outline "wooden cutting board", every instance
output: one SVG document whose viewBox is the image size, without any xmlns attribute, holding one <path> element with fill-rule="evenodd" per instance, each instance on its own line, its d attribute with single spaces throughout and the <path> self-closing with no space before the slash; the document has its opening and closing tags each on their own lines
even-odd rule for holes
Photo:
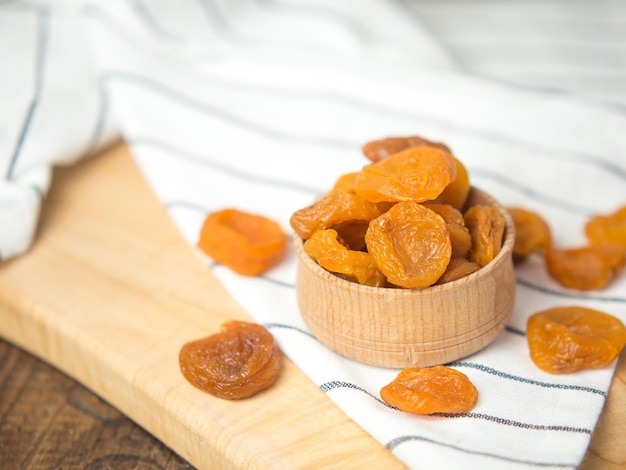
<svg viewBox="0 0 626 470">
<path fill-rule="evenodd" d="M 221 400 L 196 390 L 185 382 L 178 370 L 177 353 L 184 342 L 215 332 L 225 319 L 250 319 L 194 255 L 146 184 L 123 144 L 93 158 L 79 163 L 68 169 L 56 170 L 51 191 L 47 198 L 33 248 L 24 256 L 0 263 L 0 335 L 78 380 L 139 424 L 198 468 L 289 468 L 405 468 L 392 454 L 346 416 L 290 360 L 283 358 L 283 372 L 273 388 L 248 400 L 233 402 Z M 622 359 L 607 404 L 582 468 L 620 468 L 626 461 L 626 360 Z"/>
</svg>

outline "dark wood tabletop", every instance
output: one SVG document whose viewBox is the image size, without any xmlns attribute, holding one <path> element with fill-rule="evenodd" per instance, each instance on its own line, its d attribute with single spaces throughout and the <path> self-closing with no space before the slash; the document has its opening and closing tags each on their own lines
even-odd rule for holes
<svg viewBox="0 0 626 470">
<path fill-rule="evenodd" d="M 185 470 L 193 467 L 148 433 L 80 384 L 49 365 L 7 342 L 0 340 L 0 467 L 5 470 L 20 469 L 112 469 L 148 469 Z"/>
</svg>

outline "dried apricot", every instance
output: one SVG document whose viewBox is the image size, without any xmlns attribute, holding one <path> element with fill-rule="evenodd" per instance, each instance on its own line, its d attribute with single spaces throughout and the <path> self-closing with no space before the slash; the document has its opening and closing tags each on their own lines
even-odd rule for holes
<svg viewBox="0 0 626 470">
<path fill-rule="evenodd" d="M 585 232 L 587 237 L 593 245 L 613 244 L 619 245 L 626 249 L 626 205 L 610 215 L 597 215 L 591 218 L 587 223 L 585 227 Z"/>
<path fill-rule="evenodd" d="M 409 368 L 402 370 L 394 380 L 380 390 L 380 396 L 386 403 L 404 411 L 417 414 L 450 413 L 466 413 L 474 407 L 478 399 L 478 392 L 476 388 L 466 375 L 446 366 L 438 365 L 430 368 Z"/>
<path fill-rule="evenodd" d="M 304 243 L 304 249 L 307 254 L 317 261 L 318 264 L 329 271 L 344 275 L 353 280 L 355 279 L 358 283 L 371 286 L 378 287 L 384 286 L 386 282 L 385 276 L 378 268 L 372 257 L 369 253 L 351 250 L 344 246 L 338 238 L 337 232 L 332 229 L 318 230 Z"/>
<path fill-rule="evenodd" d="M 365 238 L 368 251 L 389 282 L 397 286 L 408 288 L 422 288 L 430 286 L 443 274 L 450 260 L 452 250 L 446 223 L 443 218 L 431 210 L 416 202 L 400 202 L 386 212 L 370 222 Z"/>
<path fill-rule="evenodd" d="M 416 136 L 409 136 L 407 137 L 390 137 L 370 142 L 363 146 L 362 152 L 367 158 L 373 162 L 377 162 L 389 156 L 400 152 L 409 148 L 420 146 L 434 147 L 452 154 L 450 149 L 444 144 L 430 141 L 426 139 Z"/>
<path fill-rule="evenodd" d="M 463 257 L 452 257 L 443 275 L 437 280 L 436 284 L 442 284 L 455 281 L 475 272 L 482 268 L 477 264 L 470 261 Z"/>
<path fill-rule="evenodd" d="M 336 230 L 339 236 L 348 249 L 358 251 L 365 251 L 365 235 L 370 221 L 347 221 L 329 227 Z"/>
<path fill-rule="evenodd" d="M 468 171 L 459 159 L 453 157 L 456 165 L 456 178 L 447 185 L 443 191 L 433 202 L 443 204 L 447 204 L 452 206 L 459 210 L 463 209 L 465 205 L 471 189 L 470 184 Z"/>
<path fill-rule="evenodd" d="M 447 224 L 451 226 L 451 224 L 464 226 L 465 224 L 464 218 L 462 213 L 451 205 L 438 203 L 429 202 L 422 205 L 432 210 L 442 217 Z"/>
<path fill-rule="evenodd" d="M 422 202 L 434 199 L 441 194 L 444 189 L 456 176 L 456 162 L 450 153 L 431 147 L 414 147 L 392 155 L 378 162 L 365 166 L 357 176 L 354 187 L 355 192 L 364 199 L 372 202 L 399 201 L 409 201 Z"/>
<path fill-rule="evenodd" d="M 470 250 L 472 245 L 472 240 L 470 232 L 465 225 L 464 218 L 461 212 L 452 206 L 447 204 L 427 203 L 422 204 L 437 213 L 446 221 L 449 233 L 452 249 L 452 257 L 466 257 Z"/>
<path fill-rule="evenodd" d="M 516 230 L 516 236 L 513 251 L 513 255 L 516 261 L 522 261 L 529 255 L 534 252 L 544 255 L 552 248 L 552 237 L 550 228 L 546 221 L 538 213 L 519 207 L 510 207 L 508 210 L 513 220 Z"/>
<path fill-rule="evenodd" d="M 252 214 L 234 209 L 225 209 L 209 214 L 206 218 L 202 227 L 198 243 L 199 248 L 218 263 L 223 264 L 239 274 L 251 276 L 259 275 L 278 264 L 283 258 L 287 249 L 288 237 L 279 224 L 263 216 Z"/>
<path fill-rule="evenodd" d="M 527 328 L 527 337 L 531 358 L 540 369 L 553 374 L 559 374 L 573 372 L 584 369 L 601 368 L 611 363 L 620 353 L 626 343 L 626 328 L 620 320 L 609 314 L 588 308 L 575 306 L 551 308 L 534 314 L 528 319 Z"/>
<path fill-rule="evenodd" d="M 262 325 L 234 320 L 223 324 L 220 331 L 210 336 L 187 343 L 181 349 L 179 355 L 179 363 L 182 374 L 193 386 L 221 398 L 235 400 L 249 397 L 271 386 L 277 379 L 280 369 L 280 355 L 278 347 L 272 335 Z"/>
<path fill-rule="evenodd" d="M 339 192 L 334 192 L 323 197 L 312 205 L 299 210 L 292 214 L 290 221 L 291 226 L 298 236 L 304 240 L 308 239 L 317 230 L 325 229 L 344 222 L 351 221 L 363 221 L 368 222 L 376 217 L 380 215 L 380 210 L 376 204 L 365 200 L 355 194 Z"/>
<path fill-rule="evenodd" d="M 579 290 L 591 290 L 604 288 L 626 265 L 626 251 L 620 245 L 598 245 L 571 249 L 553 249 L 548 252 L 546 259 L 548 271 L 551 277 L 563 286 Z"/>
<path fill-rule="evenodd" d="M 330 192 L 354 193 L 354 184 L 359 172 L 352 172 L 344 174 L 337 179 L 333 187 Z"/>
<path fill-rule="evenodd" d="M 465 224 L 469 230 L 472 240 L 472 247 L 469 253 L 469 259 L 481 266 L 488 264 L 499 252 L 501 248 L 505 225 L 504 217 L 500 214 L 496 208 L 490 206 L 474 205 L 464 213 Z"/>
</svg>

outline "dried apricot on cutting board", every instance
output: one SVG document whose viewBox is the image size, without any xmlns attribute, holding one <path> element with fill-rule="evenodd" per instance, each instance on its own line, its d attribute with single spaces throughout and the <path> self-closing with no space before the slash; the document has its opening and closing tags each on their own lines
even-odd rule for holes
<svg viewBox="0 0 626 470">
<path fill-rule="evenodd" d="M 597 245 L 571 249 L 553 249 L 548 252 L 546 259 L 548 271 L 551 277 L 563 286 L 579 290 L 591 290 L 604 288 L 626 265 L 626 251 L 620 245 Z"/>
<path fill-rule="evenodd" d="M 540 369 L 553 374 L 563 374 L 585 369 L 601 368 L 611 363 L 620 353 L 626 344 L 626 327 L 618 318 L 603 312 L 579 306 L 569 306 L 567 307 L 555 307 L 536 313 L 529 318 L 527 324 L 527 337 L 531 358 Z"/>
<path fill-rule="evenodd" d="M 218 263 L 223 264 L 239 274 L 250 276 L 256 276 L 275 266 L 283 259 L 287 249 L 288 237 L 279 224 L 263 216 L 240 211 L 236 209 L 224 209 L 207 215 L 202 227 L 198 243 L 199 248 Z"/>
<path fill-rule="evenodd" d="M 403 411 L 418 414 L 449 413 L 464 413 L 470 411 L 476 404 L 478 397 L 478 392 L 476 388 L 465 374 L 446 366 L 439 365 L 428 368 L 408 368 L 401 371 L 393 381 L 381 389 L 380 396 L 386 403 Z"/>
<path fill-rule="evenodd" d="M 365 166 L 357 176 L 354 187 L 355 192 L 364 199 L 373 202 L 384 202 L 407 201 L 423 202 L 434 199 L 441 194 L 444 189 L 456 176 L 456 165 L 455 160 L 450 153 L 431 147 L 414 147 L 390 156 L 378 162 Z"/>
<path fill-rule="evenodd" d="M 508 210 L 513 220 L 516 230 L 516 236 L 513 251 L 513 255 L 516 261 L 521 261 L 534 252 L 544 255 L 552 248 L 552 237 L 551 230 L 545 219 L 535 212 L 519 207 L 510 207 Z"/>
<path fill-rule="evenodd" d="M 279 349 L 272 335 L 262 325 L 234 320 L 223 324 L 220 331 L 208 337 L 187 343 L 181 349 L 179 355 L 179 363 L 182 374 L 193 386 L 220 398 L 235 400 L 249 397 L 271 386 L 278 377 L 280 369 L 280 354 Z"/>
<path fill-rule="evenodd" d="M 348 249 L 339 239 L 337 231 L 330 229 L 316 231 L 304 244 L 304 249 L 307 254 L 317 261 L 318 264 L 329 271 L 347 276 L 361 284 L 376 287 L 381 287 L 385 286 L 386 282 L 385 276 L 378 268 L 371 255 L 366 252 L 356 251 Z"/>
<path fill-rule="evenodd" d="M 614 244 L 619 245 L 626 249 L 626 205 L 610 215 L 597 215 L 591 218 L 587 223 L 585 227 L 585 233 L 591 244 L 596 245 Z"/>
<path fill-rule="evenodd" d="M 386 212 L 370 222 L 365 238 L 368 251 L 389 282 L 399 287 L 412 288 L 424 288 L 434 284 L 444 272 L 450 260 L 452 249 L 446 222 L 435 212 L 416 202 L 400 202 Z"/>
</svg>

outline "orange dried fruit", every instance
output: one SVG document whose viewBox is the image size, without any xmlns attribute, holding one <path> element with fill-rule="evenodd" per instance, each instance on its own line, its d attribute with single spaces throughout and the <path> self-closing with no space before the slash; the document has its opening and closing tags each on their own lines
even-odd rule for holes
<svg viewBox="0 0 626 470">
<path fill-rule="evenodd" d="M 437 280 L 436 284 L 442 284 L 455 281 L 475 272 L 479 270 L 481 266 L 462 257 L 452 257 L 443 275 Z"/>
<path fill-rule="evenodd" d="M 223 324 L 220 331 L 210 336 L 187 343 L 181 349 L 179 355 L 179 363 L 182 374 L 192 385 L 199 389 L 221 398 L 235 400 L 249 397 L 271 386 L 277 379 L 280 369 L 280 354 L 279 349 L 272 335 L 263 326 L 258 324 L 233 320 Z"/>
<path fill-rule="evenodd" d="M 570 249 L 551 249 L 546 256 L 546 260 L 548 271 L 551 277 L 565 287 L 581 290 L 591 290 L 604 288 L 626 265 L 626 251 L 620 245 L 599 245 Z"/>
<path fill-rule="evenodd" d="M 431 202 L 427 202 L 422 205 L 432 210 L 441 216 L 448 225 L 454 224 L 457 225 L 465 226 L 465 223 L 463 215 L 459 210 L 448 204 L 437 203 Z"/>
<path fill-rule="evenodd" d="M 332 226 L 331 228 L 337 231 L 339 236 L 348 249 L 358 251 L 365 251 L 365 235 L 370 221 L 347 221 Z"/>
<path fill-rule="evenodd" d="M 444 272 L 450 260 L 452 250 L 446 223 L 443 218 L 431 210 L 416 202 L 400 202 L 386 212 L 370 222 L 365 238 L 368 251 L 389 282 L 397 286 L 408 288 L 424 288 L 433 284 Z"/>
<path fill-rule="evenodd" d="M 588 308 L 576 306 L 551 308 L 534 314 L 527 321 L 527 337 L 531 358 L 538 367 L 548 373 L 557 374 L 569 373 L 585 369 L 601 368 L 611 363 L 620 353 L 626 344 L 626 328 L 620 320 L 613 316 L 603 312 Z"/>
<path fill-rule="evenodd" d="M 350 172 L 342 175 L 337 179 L 330 192 L 354 193 L 354 184 L 359 173 L 360 172 Z"/>
<path fill-rule="evenodd" d="M 272 268 L 282 260 L 287 250 L 288 237 L 279 224 L 263 216 L 240 211 L 235 209 L 225 209 L 209 214 L 206 218 L 202 227 L 198 243 L 199 248 L 218 263 L 223 264 L 239 274 L 250 276 L 258 275 Z"/>
<path fill-rule="evenodd" d="M 378 162 L 365 166 L 357 176 L 354 187 L 355 192 L 364 199 L 372 202 L 401 201 L 409 201 L 422 202 L 434 199 L 441 194 L 444 189 L 456 176 L 456 167 L 455 160 L 450 153 L 431 147 L 414 147 L 390 156 Z"/>
<path fill-rule="evenodd" d="M 337 232 L 334 229 L 318 230 L 304 243 L 304 250 L 310 256 L 322 267 L 332 272 L 346 276 L 352 280 L 356 280 L 358 283 L 375 287 L 380 287 L 385 286 L 386 282 L 385 276 L 378 268 L 372 257 L 369 253 L 351 250 L 344 246 L 338 238 Z"/>
<path fill-rule="evenodd" d="M 446 221 L 449 233 L 452 249 L 452 257 L 466 257 L 470 250 L 472 245 L 472 240 L 471 235 L 465 224 L 463 214 L 458 210 L 449 204 L 427 203 L 422 204 L 437 213 Z"/>
<path fill-rule="evenodd" d="M 451 413 L 465 413 L 473 409 L 478 399 L 478 392 L 476 388 L 465 374 L 446 366 L 438 365 L 430 368 L 409 368 L 402 370 L 394 380 L 380 390 L 380 396 L 386 403 L 403 411 L 416 414 Z"/>
<path fill-rule="evenodd" d="M 446 186 L 442 192 L 433 202 L 443 204 L 447 204 L 452 206 L 459 210 L 463 210 L 471 189 L 470 184 L 468 171 L 461 161 L 454 157 L 453 156 L 456 167 L 456 177 Z"/>
<path fill-rule="evenodd" d="M 501 249 L 505 226 L 505 220 L 495 207 L 480 205 L 474 205 L 464 213 L 465 224 L 471 234 L 472 242 L 472 247 L 469 253 L 469 260 L 478 264 L 482 267 L 488 264 L 498 254 Z"/>
<path fill-rule="evenodd" d="M 448 224 L 449 233 L 452 249 L 452 257 L 467 257 L 472 247 L 472 240 L 471 235 L 467 227 L 455 224 Z"/>
<path fill-rule="evenodd" d="M 597 215 L 591 218 L 587 223 L 585 227 L 585 233 L 591 244 L 596 245 L 612 244 L 619 245 L 626 249 L 626 205 L 611 214 L 607 215 Z"/>
<path fill-rule="evenodd" d="M 373 162 L 377 162 L 409 148 L 420 146 L 434 147 L 452 154 L 450 149 L 444 144 L 427 140 L 418 136 L 408 136 L 406 137 L 390 137 L 369 142 L 362 149 L 364 155 Z"/>
<path fill-rule="evenodd" d="M 376 217 L 380 215 L 380 209 L 376 204 L 365 200 L 355 194 L 339 192 L 334 192 L 323 197 L 312 205 L 299 210 L 292 214 L 290 220 L 290 224 L 297 235 L 304 240 L 308 239 L 315 231 L 325 229 L 344 222 L 353 221 L 357 221 L 368 222 Z"/>
<path fill-rule="evenodd" d="M 516 230 L 516 236 L 513 251 L 513 255 L 516 261 L 522 261 L 529 255 L 534 252 L 544 255 L 552 248 L 552 239 L 551 230 L 545 219 L 535 212 L 519 207 L 510 207 L 508 210 L 513 220 Z"/>
</svg>

